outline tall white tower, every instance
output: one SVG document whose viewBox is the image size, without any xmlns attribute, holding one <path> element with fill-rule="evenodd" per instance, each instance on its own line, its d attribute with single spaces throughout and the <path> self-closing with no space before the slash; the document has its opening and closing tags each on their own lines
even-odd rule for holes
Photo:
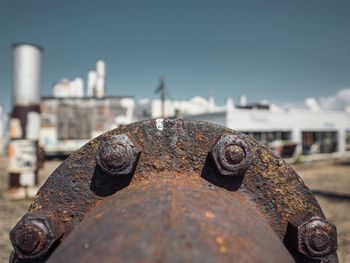
<svg viewBox="0 0 350 263">
<path fill-rule="evenodd" d="M 98 98 L 104 97 L 105 91 L 105 83 L 106 69 L 106 65 L 104 61 L 102 60 L 98 60 L 96 63 L 97 80 L 96 85 L 96 89 L 95 96 Z"/>
<path fill-rule="evenodd" d="M 29 105 L 36 105 L 40 104 L 41 75 L 42 73 L 41 66 L 42 68 L 42 48 L 36 45 L 27 44 L 23 44 L 14 44 L 12 48 L 13 48 L 13 101 L 14 105 L 28 106 Z"/>
<path fill-rule="evenodd" d="M 247 105 L 247 97 L 245 95 L 241 95 L 239 98 L 239 106 L 243 106 L 243 107 Z"/>
<path fill-rule="evenodd" d="M 13 106 L 9 124 L 8 165 L 8 179 L 9 184 L 8 197 L 12 199 L 19 199 L 34 196 L 38 185 L 38 144 L 40 129 L 40 95 L 42 71 L 42 49 L 40 46 L 23 43 L 13 45 Z"/>
<path fill-rule="evenodd" d="M 88 75 L 87 88 L 87 96 L 91 97 L 95 96 L 96 85 L 97 81 L 97 72 L 95 71 L 89 71 Z"/>
<path fill-rule="evenodd" d="M 96 64 L 96 68 L 95 70 L 89 71 L 88 75 L 87 88 L 87 96 L 92 97 L 100 98 L 104 97 L 105 93 L 105 85 L 106 69 L 106 65 L 104 61 L 102 60 L 97 60 Z"/>
</svg>

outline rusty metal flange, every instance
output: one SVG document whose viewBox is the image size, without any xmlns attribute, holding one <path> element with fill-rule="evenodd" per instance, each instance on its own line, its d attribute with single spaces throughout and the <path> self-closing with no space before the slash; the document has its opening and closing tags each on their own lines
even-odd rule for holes
<svg viewBox="0 0 350 263">
<path fill-rule="evenodd" d="M 292 168 L 263 145 L 248 136 L 213 124 L 202 122 L 169 119 L 165 120 L 152 120 L 130 124 L 108 132 L 96 138 L 71 155 L 58 167 L 41 188 L 31 205 L 28 214 L 55 219 L 61 232 L 53 237 L 55 245 L 28 245 L 24 247 L 32 254 L 28 257 L 18 243 L 20 232 L 15 227 L 10 235 L 16 252 L 11 257 L 12 262 L 30 262 L 30 260 L 56 262 L 84 262 L 95 259 L 101 262 L 152 262 L 156 261 L 175 262 L 192 261 L 211 262 L 216 261 L 231 262 L 234 257 L 236 262 L 330 262 L 337 262 L 336 247 L 336 229 L 329 226 L 321 209 L 313 195 Z M 33 240 L 42 236 L 39 228 L 33 227 L 28 232 Z M 303 231 L 305 225 L 316 218 L 323 224 L 311 224 L 310 231 Z M 305 215 L 300 223 L 295 220 L 295 215 Z M 20 227 L 26 225 L 25 216 L 19 222 Z M 305 250 L 305 243 L 310 245 Z"/>
</svg>

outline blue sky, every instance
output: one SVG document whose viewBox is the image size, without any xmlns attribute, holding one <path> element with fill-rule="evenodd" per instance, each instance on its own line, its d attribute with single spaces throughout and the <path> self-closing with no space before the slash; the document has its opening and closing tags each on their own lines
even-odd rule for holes
<svg viewBox="0 0 350 263">
<path fill-rule="evenodd" d="M 232 96 L 236 101 L 240 94 L 246 94 L 249 101 L 259 101 L 265 99 L 277 102 L 298 102 L 309 96 L 315 97 L 328 96 L 343 88 L 350 87 L 350 1 L 298 0 L 274 0 L 208 1 L 204 0 L 164 1 L 115 1 L 17 0 L 0 0 L 0 103 L 9 111 L 11 103 L 10 99 L 12 71 L 11 66 L 12 59 L 11 44 L 15 42 L 31 42 L 41 45 L 44 49 L 43 80 L 42 95 L 51 95 L 52 83 L 64 78 L 74 78 L 79 76 L 86 80 L 87 73 L 94 65 L 96 59 L 101 58 L 107 62 L 107 95 L 133 95 L 137 98 L 155 97 L 154 91 L 160 76 L 164 76 L 173 99 L 185 99 L 198 95 L 207 96 L 212 93 L 220 103 L 227 97 Z"/>
</svg>

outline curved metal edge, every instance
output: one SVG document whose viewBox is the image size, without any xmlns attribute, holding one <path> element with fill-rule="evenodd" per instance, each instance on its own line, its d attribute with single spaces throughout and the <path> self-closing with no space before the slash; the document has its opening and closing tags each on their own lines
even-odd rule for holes
<svg viewBox="0 0 350 263">
<path fill-rule="evenodd" d="M 164 121 L 164 129 L 159 129 L 155 120 L 139 122 L 124 126 L 105 133 L 91 141 L 68 157 L 53 173 L 41 188 L 30 206 L 29 213 L 41 213 L 55 217 L 63 223 L 65 230 L 64 238 L 84 217 L 85 213 L 93 207 L 99 200 L 118 191 L 131 184 L 135 184 L 163 171 L 174 171 L 180 176 L 186 176 L 186 174 L 196 174 L 216 185 L 232 191 L 242 191 L 263 213 L 281 241 L 285 235 L 289 219 L 293 215 L 307 211 L 324 218 L 324 214 L 311 192 L 291 167 L 273 154 L 268 148 L 248 136 L 220 126 L 204 122 L 168 119 Z M 136 142 L 144 149 L 139 159 L 134 175 L 121 177 L 114 179 L 106 178 L 96 165 L 95 155 L 101 142 L 111 136 L 128 132 Z M 219 137 L 225 133 L 237 134 L 251 148 L 254 158 L 244 178 L 242 186 L 237 190 L 234 186 L 234 182 L 227 178 L 218 178 L 213 162 L 208 158 L 208 154 Z"/>
</svg>

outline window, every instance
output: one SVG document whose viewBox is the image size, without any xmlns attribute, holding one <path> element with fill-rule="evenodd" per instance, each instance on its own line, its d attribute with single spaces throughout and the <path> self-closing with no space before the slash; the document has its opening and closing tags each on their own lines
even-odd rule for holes
<svg viewBox="0 0 350 263">
<path fill-rule="evenodd" d="M 337 140 L 337 132 L 335 131 L 303 131 L 302 134 L 302 151 L 304 155 L 319 153 L 329 153 L 336 152 L 337 150 L 338 145 Z"/>
</svg>

